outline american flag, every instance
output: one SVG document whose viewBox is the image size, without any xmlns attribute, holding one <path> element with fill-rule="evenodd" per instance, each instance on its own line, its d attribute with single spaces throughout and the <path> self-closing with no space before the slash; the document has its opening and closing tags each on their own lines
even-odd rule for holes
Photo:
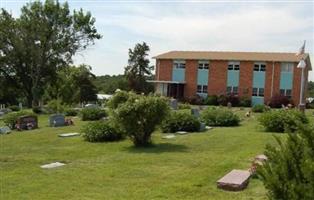
<svg viewBox="0 0 314 200">
<path fill-rule="evenodd" d="M 298 56 L 304 54 L 305 52 L 305 46 L 306 42 L 304 39 L 304 42 L 302 46 L 299 50 L 299 51 L 296 55 Z"/>
</svg>

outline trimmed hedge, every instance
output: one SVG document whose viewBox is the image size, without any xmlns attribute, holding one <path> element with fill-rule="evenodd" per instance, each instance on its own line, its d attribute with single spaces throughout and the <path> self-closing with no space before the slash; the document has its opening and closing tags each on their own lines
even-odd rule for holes
<svg viewBox="0 0 314 200">
<path fill-rule="evenodd" d="M 252 107 L 252 111 L 256 113 L 262 113 L 268 110 L 269 110 L 265 105 L 261 104 L 257 105 L 256 105 Z"/>
<path fill-rule="evenodd" d="M 87 124 L 82 128 L 83 136 L 84 140 L 88 141 L 89 142 L 98 142 L 117 141 L 123 139 L 123 134 L 107 121 L 97 121 L 95 122 L 90 122 Z"/>
<path fill-rule="evenodd" d="M 201 115 L 201 119 L 207 124 L 205 125 L 214 126 L 238 126 L 240 121 L 240 118 L 235 114 L 231 111 L 224 108 L 220 108 L 210 107 L 202 112 Z"/>
<path fill-rule="evenodd" d="M 261 125 L 264 126 L 265 130 L 269 132 L 281 132 L 279 133 L 288 132 L 295 132 L 297 129 L 298 124 L 306 124 L 309 122 L 305 114 L 295 109 L 289 110 L 283 109 L 279 109 L 281 110 L 273 110 L 269 112 L 266 112 L 261 115 L 258 120 Z"/>
<path fill-rule="evenodd" d="M 107 115 L 106 111 L 98 108 L 86 108 L 82 109 L 80 113 L 81 115 L 82 121 L 89 121 L 100 120 L 102 118 L 107 116 Z"/>
<path fill-rule="evenodd" d="M 193 116 L 189 113 L 185 112 L 178 112 L 174 111 L 170 113 L 170 114 L 163 122 L 161 126 L 162 132 L 167 133 L 173 133 L 179 131 L 195 132 L 199 131 L 200 127 L 200 122 L 197 118 Z"/>
</svg>

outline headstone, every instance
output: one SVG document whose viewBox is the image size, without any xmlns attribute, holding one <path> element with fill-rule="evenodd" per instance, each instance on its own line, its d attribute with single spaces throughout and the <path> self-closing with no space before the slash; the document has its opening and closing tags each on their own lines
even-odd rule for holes
<svg viewBox="0 0 314 200">
<path fill-rule="evenodd" d="M 267 156 L 266 156 L 262 154 L 261 155 L 257 155 L 254 159 L 249 170 L 252 175 L 255 175 L 256 173 L 256 171 L 257 167 L 261 166 L 268 160 Z"/>
<path fill-rule="evenodd" d="M 209 130 L 213 129 L 213 127 L 207 126 L 205 126 L 205 129 Z"/>
<path fill-rule="evenodd" d="M 29 130 L 33 129 L 38 128 L 38 121 L 37 116 L 32 116 L 26 115 L 28 116 L 22 116 L 17 119 L 17 121 L 16 126 L 17 130 Z"/>
<path fill-rule="evenodd" d="M 7 134 L 11 132 L 11 129 L 9 127 L 5 126 L 4 127 L 0 127 L 0 134 Z"/>
<path fill-rule="evenodd" d="M 50 169 L 63 166 L 66 164 L 59 162 L 56 162 L 52 163 L 39 166 L 44 169 Z"/>
<path fill-rule="evenodd" d="M 165 139 L 171 139 L 177 137 L 173 134 L 168 134 L 170 135 L 166 135 L 161 138 Z"/>
<path fill-rule="evenodd" d="M 52 128 L 53 127 L 65 126 L 65 119 L 64 115 L 58 114 L 54 114 L 56 115 L 51 115 L 49 118 L 49 124 Z"/>
<path fill-rule="evenodd" d="M 229 109 L 232 108 L 232 104 L 233 103 L 229 102 L 228 101 L 227 106 Z"/>
<path fill-rule="evenodd" d="M 19 103 L 19 107 L 21 111 L 23 108 L 22 103 Z"/>
<path fill-rule="evenodd" d="M 182 135 L 187 134 L 189 132 L 183 131 L 178 131 L 175 133 Z"/>
<path fill-rule="evenodd" d="M 81 134 L 79 133 L 64 133 L 62 134 L 57 135 L 60 137 L 73 137 L 78 136 Z"/>
<path fill-rule="evenodd" d="M 194 117 L 199 118 L 200 115 L 199 110 L 200 109 L 192 108 L 191 111 L 191 113 Z"/>
<path fill-rule="evenodd" d="M 170 107 L 175 110 L 177 110 L 178 106 L 178 103 L 176 99 L 171 99 L 170 102 Z"/>
<path fill-rule="evenodd" d="M 249 171 L 243 170 L 233 170 L 217 181 L 217 187 L 226 190 L 233 191 L 237 191 L 242 190 L 246 188 L 249 182 L 250 175 L 251 175 Z"/>
<path fill-rule="evenodd" d="M 202 122 L 200 124 L 200 130 L 201 132 L 206 130 L 206 124 Z"/>
</svg>

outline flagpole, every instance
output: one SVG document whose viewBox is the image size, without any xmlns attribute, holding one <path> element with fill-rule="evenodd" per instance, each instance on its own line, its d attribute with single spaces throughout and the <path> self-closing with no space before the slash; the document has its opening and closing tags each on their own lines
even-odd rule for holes
<svg viewBox="0 0 314 200">
<path fill-rule="evenodd" d="M 301 59 L 297 67 L 300 68 L 301 68 L 301 85 L 300 92 L 299 107 L 300 111 L 304 112 L 305 110 L 305 104 L 303 103 L 304 91 L 304 69 L 306 68 L 305 57 L 304 58 L 305 52 L 305 46 L 306 42 L 305 39 L 303 45 L 300 49 L 298 54 L 296 55 L 301 55 Z"/>
</svg>

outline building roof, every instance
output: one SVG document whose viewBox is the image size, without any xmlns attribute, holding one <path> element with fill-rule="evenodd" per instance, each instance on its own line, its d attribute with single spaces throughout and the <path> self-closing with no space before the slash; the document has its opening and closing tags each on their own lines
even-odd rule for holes
<svg viewBox="0 0 314 200">
<path fill-rule="evenodd" d="M 267 52 L 241 52 L 221 51 L 169 51 L 171 52 L 164 53 L 154 57 L 152 58 L 159 59 L 183 59 L 200 60 L 204 59 L 205 60 L 229 60 L 234 61 L 232 60 L 238 61 L 236 60 L 243 61 L 267 61 L 290 62 L 299 62 L 302 57 L 303 56 L 296 56 L 296 53 L 289 53 Z M 305 54 L 305 58 L 309 58 L 309 54 Z"/>
</svg>

